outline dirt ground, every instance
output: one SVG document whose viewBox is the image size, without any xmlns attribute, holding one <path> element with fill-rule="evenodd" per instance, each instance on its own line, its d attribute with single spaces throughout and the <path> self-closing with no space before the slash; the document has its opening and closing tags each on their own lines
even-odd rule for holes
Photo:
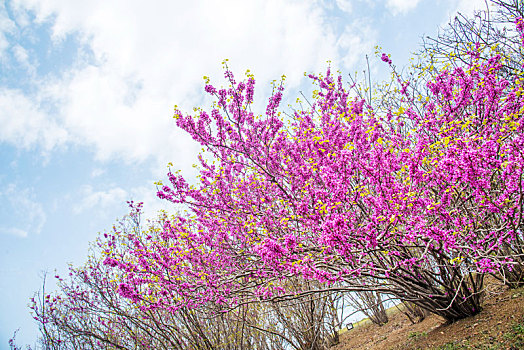
<svg viewBox="0 0 524 350">
<path fill-rule="evenodd" d="M 452 324 L 445 324 L 443 319 L 435 315 L 431 315 L 421 322 L 413 325 L 404 314 L 398 311 L 392 310 L 389 323 L 381 327 L 370 323 L 363 324 L 341 334 L 340 343 L 331 349 L 336 350 L 390 349 L 395 350 L 436 349 L 448 350 L 463 349 L 508 349 L 513 350 L 524 349 L 524 288 L 510 290 L 493 284 L 483 303 L 483 311 L 475 316 L 458 321 Z"/>
</svg>

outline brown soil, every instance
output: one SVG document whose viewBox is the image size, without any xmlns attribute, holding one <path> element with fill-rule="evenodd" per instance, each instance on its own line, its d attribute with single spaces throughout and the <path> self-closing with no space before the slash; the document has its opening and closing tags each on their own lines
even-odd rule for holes
<svg viewBox="0 0 524 350">
<path fill-rule="evenodd" d="M 358 325 L 353 329 L 340 334 L 340 343 L 331 349 L 336 350 L 390 349 L 395 350 L 436 349 L 454 350 L 471 349 L 509 349 L 513 350 L 524 349 L 524 288 L 510 290 L 493 284 L 483 303 L 483 311 L 475 316 L 458 321 L 452 324 L 445 324 L 443 319 L 435 315 L 431 315 L 421 322 L 413 325 L 404 314 L 398 311 L 392 311 L 389 322 L 382 327 L 369 323 Z"/>
</svg>

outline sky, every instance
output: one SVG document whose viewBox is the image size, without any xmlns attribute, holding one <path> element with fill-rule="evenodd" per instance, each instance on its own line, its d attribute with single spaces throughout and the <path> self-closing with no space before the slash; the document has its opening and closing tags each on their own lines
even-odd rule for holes
<svg viewBox="0 0 524 350">
<path fill-rule="evenodd" d="M 193 166 L 199 147 L 184 132 L 178 130 L 172 117 L 174 104 L 189 114 L 195 106 L 208 107 L 211 101 L 204 94 L 202 76 L 209 76 L 217 86 L 225 85 L 221 62 L 227 58 L 230 69 L 240 78 L 248 68 L 256 77 L 255 100 L 261 114 L 271 90 L 271 81 L 286 75 L 286 95 L 290 102 L 312 86 L 303 73 L 322 73 L 328 64 L 346 74 L 367 70 L 365 56 L 369 55 L 372 81 L 386 75 L 384 65 L 375 55 L 376 44 L 391 56 L 398 68 L 407 64 L 413 52 L 419 50 L 422 36 L 434 36 L 458 11 L 467 14 L 485 6 L 483 0 L 194 0 L 189 1 L 169 0 L 5 0 L 0 3 L 0 349 L 8 349 L 8 340 L 18 328 L 17 344 L 35 344 L 37 325 L 33 322 L 28 308 L 29 298 L 42 287 L 42 276 L 65 273 L 68 264 L 79 265 L 85 260 L 90 244 L 100 232 L 110 230 L 114 221 L 126 214 L 128 200 L 145 201 L 145 212 L 152 217 L 160 209 L 170 210 L 170 205 L 155 198 L 155 181 L 165 180 L 168 162 L 192 180 L 195 175 Z"/>
</svg>

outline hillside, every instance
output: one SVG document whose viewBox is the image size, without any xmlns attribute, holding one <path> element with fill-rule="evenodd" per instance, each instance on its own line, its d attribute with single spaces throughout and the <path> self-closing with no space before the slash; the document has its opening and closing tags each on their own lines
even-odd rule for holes
<svg viewBox="0 0 524 350">
<path fill-rule="evenodd" d="M 353 329 L 341 334 L 340 343 L 331 349 L 336 350 L 354 350 L 377 349 L 407 350 L 424 349 L 447 350 L 486 349 L 484 350 L 524 349 L 524 288 L 509 290 L 500 287 L 490 291 L 483 304 L 483 311 L 476 316 L 461 320 L 452 324 L 445 324 L 442 318 L 431 314 L 423 321 L 417 324 L 411 324 L 406 316 L 397 310 L 392 310 L 388 324 L 380 327 L 365 321 Z"/>
</svg>

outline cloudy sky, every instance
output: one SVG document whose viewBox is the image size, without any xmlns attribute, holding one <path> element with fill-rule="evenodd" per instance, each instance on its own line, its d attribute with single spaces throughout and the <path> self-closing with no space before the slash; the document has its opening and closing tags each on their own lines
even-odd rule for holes
<svg viewBox="0 0 524 350">
<path fill-rule="evenodd" d="M 203 75 L 209 76 L 217 85 L 224 84 L 221 62 L 228 57 L 230 67 L 239 77 L 249 68 L 258 81 L 255 97 L 261 107 L 267 99 L 271 81 L 286 73 L 288 92 L 292 94 L 310 85 L 302 74 L 325 71 L 327 61 L 346 74 L 365 69 L 365 55 L 369 54 L 373 78 L 381 76 L 383 64 L 374 55 L 376 44 L 391 55 L 397 66 L 406 65 L 412 51 L 419 49 L 421 35 L 433 35 L 458 11 L 470 14 L 475 6 L 484 6 L 483 0 L 210 0 L 172 1 L 97 0 L 3 0 L 0 6 L 0 349 L 7 348 L 7 341 L 18 327 L 18 343 L 33 344 L 37 332 L 27 309 L 28 300 L 41 286 L 43 271 L 64 273 L 68 263 L 81 264 L 97 233 L 111 228 L 112 223 L 126 213 L 126 200 L 144 200 L 146 212 L 152 213 L 166 205 L 155 199 L 155 181 L 164 179 L 167 163 L 171 162 L 189 177 L 198 147 L 175 126 L 172 116 L 174 104 L 189 112 L 195 106 L 208 106 L 210 101 L 203 95 Z"/>
</svg>

